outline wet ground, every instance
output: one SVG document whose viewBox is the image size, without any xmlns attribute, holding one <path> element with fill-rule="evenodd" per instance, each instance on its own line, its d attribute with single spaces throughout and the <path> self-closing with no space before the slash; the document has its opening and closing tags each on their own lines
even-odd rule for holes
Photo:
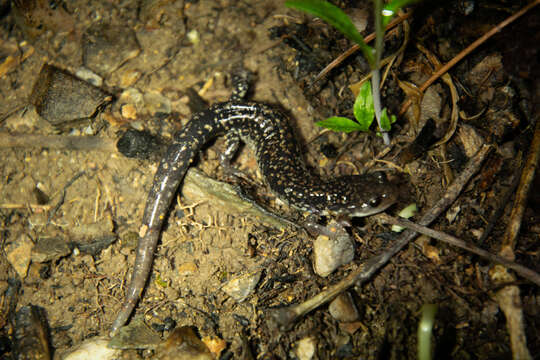
<svg viewBox="0 0 540 360">
<path fill-rule="evenodd" d="M 206 1 L 148 2 L 70 2 L 48 12 L 40 0 L 13 7 L 1 19 L 0 131 L 5 134 L 52 136 L 95 136 L 106 141 L 98 150 L 75 150 L 44 145 L 15 147 L 0 145 L 0 227 L 1 231 L 0 286 L 4 306 L 0 322 L 3 337 L 9 338 L 12 311 L 30 303 L 45 309 L 51 344 L 57 354 L 93 336 L 106 336 L 122 302 L 134 260 L 137 234 L 159 155 L 151 155 L 148 160 L 127 158 L 110 146 L 128 129 L 148 130 L 166 143 L 191 118 L 194 90 L 209 104 L 228 99 L 231 89 L 230 73 L 243 66 L 256 74 L 249 99 L 278 106 L 290 116 L 310 166 L 325 177 L 384 169 L 398 179 L 401 192 L 400 202 L 387 211 L 392 214 L 410 203 L 416 203 L 421 213 L 435 203 L 481 144 L 492 144 L 494 151 L 451 209 L 431 226 L 497 253 L 512 206 L 505 206 L 490 235 L 479 244 L 482 234 L 501 205 L 512 203 L 512 189 L 529 149 L 538 97 L 537 76 L 518 40 L 510 47 L 508 33 L 534 34 L 539 12 L 533 13 L 463 60 L 452 72 L 462 117 L 452 138 L 444 146 L 411 148 L 410 144 L 432 119 L 435 124 L 431 134 L 440 139 L 448 131 L 452 109 L 451 90 L 440 80 L 393 126 L 393 145 L 387 150 L 375 133 L 348 135 L 325 132 L 313 122 L 337 114 L 350 116 L 354 99 L 348 87 L 360 80 L 366 68 L 360 55 L 355 55 L 315 85 L 310 84 L 318 71 L 352 44 L 326 25 L 285 7 L 281 1 Z M 269 308 L 304 301 L 340 280 L 357 265 L 391 245 L 390 228 L 368 218 L 354 223 L 350 233 L 355 242 L 355 259 L 324 279 L 313 272 L 312 238 L 296 228 L 281 227 L 241 213 L 195 191 L 185 191 L 172 210 L 156 255 L 151 278 L 136 312 L 159 333 L 176 326 L 192 326 L 200 337 L 220 339 L 227 345 L 221 357 L 237 358 L 249 351 L 255 357 L 294 358 L 300 339 L 312 339 L 318 358 L 415 358 L 418 315 L 422 304 L 434 303 L 439 306 L 435 331 L 437 358 L 478 359 L 510 358 L 512 352 L 505 318 L 493 296 L 501 286 L 490 281 L 491 262 L 422 236 L 397 255 L 364 286 L 349 290 L 358 314 L 353 322 L 339 322 L 322 306 L 301 319 L 291 330 L 269 330 L 264 316 Z M 414 44 L 423 42 L 445 62 L 519 7 L 489 7 L 480 1 L 472 15 L 455 5 L 444 10 L 418 7 L 412 16 L 408 47 L 398 56 L 383 89 L 383 102 L 396 115 L 405 99 L 406 81 L 421 84 L 431 73 L 431 65 Z M 92 120 L 56 125 L 39 116 L 29 100 L 43 64 L 50 64 L 74 74 L 87 67 L 104 78 L 99 87 L 109 96 Z M 517 262 L 538 271 L 538 194 L 533 190 L 525 212 L 515 253 Z M 235 165 L 247 174 L 265 204 L 293 220 L 302 216 L 278 201 L 264 187 L 250 149 L 242 149 Z M 538 288 L 519 278 L 529 352 L 538 354 Z M 95 24 L 110 24 L 117 33 L 119 58 L 91 53 Z M 230 182 L 217 161 L 225 143 L 220 138 L 201 154 L 197 167 L 211 178 Z M 221 289 L 232 280 L 252 272 L 261 275 L 257 285 L 244 302 L 235 301 Z M 403 28 L 395 28 L 387 39 L 387 54 L 397 53 L 404 40 Z M 39 243 L 59 245 L 59 250 L 46 249 L 47 258 L 36 256 Z M 21 281 L 20 291 L 11 294 L 12 279 Z M 129 357 L 143 356 L 143 351 L 130 351 Z"/>
</svg>

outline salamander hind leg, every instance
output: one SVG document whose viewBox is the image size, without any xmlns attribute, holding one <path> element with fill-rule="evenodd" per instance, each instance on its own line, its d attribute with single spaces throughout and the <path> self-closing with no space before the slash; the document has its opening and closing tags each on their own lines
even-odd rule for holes
<svg viewBox="0 0 540 360">
<path fill-rule="evenodd" d="M 220 165 L 223 167 L 223 171 L 228 180 L 232 182 L 238 183 L 239 180 L 252 186 L 257 185 L 250 178 L 247 174 L 235 167 L 232 163 L 238 150 L 240 146 L 241 140 L 237 134 L 233 132 L 230 132 L 225 135 L 226 147 L 225 149 L 219 156 Z"/>
</svg>

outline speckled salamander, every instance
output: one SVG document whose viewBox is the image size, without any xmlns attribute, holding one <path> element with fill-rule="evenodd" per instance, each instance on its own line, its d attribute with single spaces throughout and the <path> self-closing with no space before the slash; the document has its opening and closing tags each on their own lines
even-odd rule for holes
<svg viewBox="0 0 540 360">
<path fill-rule="evenodd" d="M 285 116 L 267 105 L 241 101 L 246 92 L 247 84 L 242 78 L 236 78 L 236 86 L 230 101 L 216 104 L 192 117 L 191 121 L 175 137 L 158 168 L 149 194 L 144 212 L 132 278 L 124 303 L 112 327 L 111 334 L 115 334 L 119 328 L 126 323 L 140 297 L 150 273 L 154 254 L 162 226 L 166 218 L 167 211 L 190 165 L 205 143 L 218 136 L 226 134 L 229 146 L 226 153 L 232 157 L 241 140 L 254 150 L 260 171 L 270 189 L 281 199 L 296 208 L 316 215 L 345 216 L 367 216 L 384 210 L 396 200 L 395 191 L 381 174 L 356 175 L 346 176 L 325 180 L 307 171 L 292 130 Z"/>
</svg>

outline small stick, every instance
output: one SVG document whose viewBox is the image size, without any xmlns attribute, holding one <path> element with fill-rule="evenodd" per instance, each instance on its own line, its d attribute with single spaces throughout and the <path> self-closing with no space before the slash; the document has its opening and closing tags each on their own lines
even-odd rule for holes
<svg viewBox="0 0 540 360">
<path fill-rule="evenodd" d="M 405 230 L 391 247 L 380 254 L 369 259 L 338 283 L 329 287 L 312 298 L 302 303 L 285 307 L 273 309 L 269 312 L 268 323 L 269 328 L 289 329 L 297 319 L 320 306 L 332 300 L 338 295 L 350 287 L 356 284 L 358 286 L 368 280 L 392 258 L 396 254 L 419 234 L 410 230 Z M 470 179 L 478 170 L 491 149 L 489 145 L 484 145 L 469 161 L 466 167 L 456 179 L 448 188 L 444 196 L 429 210 L 425 213 L 419 223 L 425 226 L 429 225 L 433 221 L 454 202 Z"/>
<path fill-rule="evenodd" d="M 15 135 L 4 132 L 0 132 L 0 148 L 23 147 L 31 147 L 74 150 L 95 150 L 107 152 L 117 152 L 115 143 L 112 140 L 95 136 L 74 136 L 52 135 L 15 134 Z"/>
<path fill-rule="evenodd" d="M 422 234 L 468 251 L 487 259 L 493 262 L 501 264 L 513 270 L 526 279 L 540 286 L 540 274 L 528 268 L 518 264 L 505 258 L 491 253 L 483 249 L 477 247 L 451 235 L 420 225 L 405 219 L 396 218 L 383 213 L 376 216 L 383 222 L 404 227 Z"/>
<path fill-rule="evenodd" d="M 0 208 L 3 209 L 28 209 L 40 211 L 46 211 L 51 209 L 52 207 L 51 205 L 31 204 L 11 203 L 0 203 Z"/>
<path fill-rule="evenodd" d="M 535 130 L 533 139 L 529 147 L 530 150 L 524 165 L 514 202 L 514 206 L 510 215 L 509 223 L 503 238 L 501 254 L 512 258 L 514 257 L 513 250 L 516 245 L 516 240 L 519 233 L 524 212 L 526 208 L 528 196 L 533 182 L 540 157 L 540 118 L 536 122 Z"/>
</svg>

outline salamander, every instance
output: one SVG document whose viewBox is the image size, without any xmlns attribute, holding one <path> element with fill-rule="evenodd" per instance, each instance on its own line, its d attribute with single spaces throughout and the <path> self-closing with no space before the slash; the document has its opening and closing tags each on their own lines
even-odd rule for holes
<svg viewBox="0 0 540 360">
<path fill-rule="evenodd" d="M 247 81 L 241 77 L 236 77 L 232 79 L 236 86 L 229 101 L 216 104 L 201 112 L 195 114 L 185 127 L 175 136 L 159 165 L 145 207 L 131 282 L 126 294 L 126 298 L 112 326 L 111 334 L 115 334 L 127 321 L 140 297 L 149 276 L 158 239 L 170 205 L 189 167 L 205 144 L 218 136 L 226 135 L 228 147 L 225 153 L 230 160 L 241 141 L 254 149 L 257 164 L 266 184 L 276 196 L 293 207 L 316 216 L 351 217 L 366 216 L 382 211 L 395 202 L 396 192 L 382 173 L 343 176 L 329 179 L 323 179 L 307 170 L 298 145 L 287 117 L 279 111 L 268 105 L 243 100 L 247 87 Z"/>
</svg>

